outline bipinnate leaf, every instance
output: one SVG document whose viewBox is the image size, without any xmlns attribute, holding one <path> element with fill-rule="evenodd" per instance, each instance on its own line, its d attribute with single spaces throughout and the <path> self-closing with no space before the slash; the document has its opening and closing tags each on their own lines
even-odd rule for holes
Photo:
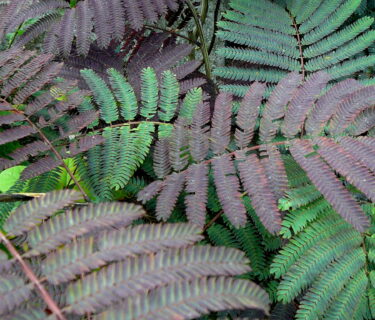
<svg viewBox="0 0 375 320">
<path fill-rule="evenodd" d="M 22 138 L 30 135 L 31 134 L 36 133 L 36 131 L 33 127 L 24 125 L 20 126 L 9 129 L 3 130 L 5 131 L 0 132 L 0 145 L 15 141 Z"/>
<path fill-rule="evenodd" d="M 156 74 L 154 69 L 149 67 L 142 70 L 141 77 L 142 85 L 141 90 L 141 94 L 142 106 L 140 110 L 140 114 L 147 119 L 152 118 L 155 114 L 157 110 L 158 102 L 158 82 Z"/>
<path fill-rule="evenodd" d="M 212 120 L 211 135 L 211 147 L 212 151 L 216 154 L 220 154 L 224 153 L 229 144 L 230 140 L 232 102 L 232 95 L 224 92 L 219 94 L 216 99 L 214 112 Z"/>
<path fill-rule="evenodd" d="M 317 101 L 306 121 L 305 128 L 308 135 L 317 134 L 321 131 L 324 125 L 334 114 L 339 103 L 361 87 L 361 84 L 357 81 L 353 79 L 347 79 L 336 84 L 326 93 L 321 97 Z"/>
<path fill-rule="evenodd" d="M 173 249 L 158 252 L 154 255 L 144 255 L 130 258 L 101 269 L 97 274 L 90 275 L 69 286 L 68 291 L 68 300 L 74 312 L 80 314 L 96 309 L 97 310 L 117 302 L 122 299 L 136 296 L 166 285 L 172 285 L 182 280 L 189 281 L 206 276 L 213 276 L 236 275 L 249 271 L 250 268 L 246 265 L 247 261 L 243 253 L 236 249 L 221 247 L 214 248 L 210 246 L 195 246 L 194 247 Z"/>
<path fill-rule="evenodd" d="M 137 195 L 137 200 L 143 202 L 141 203 L 145 203 L 150 200 L 154 197 L 164 188 L 165 184 L 165 182 L 161 180 L 156 180 L 148 185 L 140 191 Z"/>
<path fill-rule="evenodd" d="M 100 267 L 106 264 L 105 260 L 101 259 L 96 255 L 94 254 L 95 248 L 94 237 L 88 237 L 70 243 L 61 248 L 56 251 L 49 254 L 42 264 L 42 270 L 43 274 L 51 284 L 57 284 L 71 280 L 73 280 L 78 275 L 82 275 L 92 270 Z"/>
<path fill-rule="evenodd" d="M 268 157 L 261 159 L 261 163 L 264 168 L 267 177 L 270 183 L 273 192 L 277 200 L 283 197 L 285 193 L 288 188 L 288 179 L 286 171 L 285 166 L 280 153 L 278 149 L 275 145 L 264 145 L 265 152 Z"/>
<path fill-rule="evenodd" d="M 275 88 L 272 92 L 266 104 L 261 121 L 260 130 L 260 137 L 261 141 L 265 142 L 269 142 L 275 137 L 278 126 L 272 122 L 283 117 L 285 113 L 286 107 L 291 98 L 297 90 L 298 87 L 302 79 L 302 75 L 296 72 L 291 72 L 285 77 L 279 81 Z"/>
<path fill-rule="evenodd" d="M 25 120 L 24 116 L 22 114 L 18 113 L 10 113 L 12 114 L 3 115 L 5 116 L 0 116 L 0 125 L 12 124 L 12 123 L 17 121 L 21 121 Z"/>
<path fill-rule="evenodd" d="M 97 320 L 114 319 L 117 317 L 127 317 L 130 319 L 150 319 L 159 320 L 175 318 L 178 319 L 191 319 L 212 311 L 218 311 L 230 309 L 238 309 L 253 308 L 262 310 L 268 315 L 268 307 L 269 299 L 266 293 L 258 286 L 246 280 L 234 279 L 230 279 L 223 277 L 212 277 L 210 278 L 203 278 L 192 281 L 185 281 L 177 282 L 169 286 L 163 287 L 152 291 L 148 294 L 129 298 L 103 312 L 96 317 Z M 140 300 L 144 302 L 140 308 L 132 309 L 135 303 L 140 303 Z M 130 315 L 129 310 L 134 310 Z"/>
<path fill-rule="evenodd" d="M 144 215 L 144 211 L 141 206 L 125 203 L 110 202 L 112 203 L 89 204 L 80 209 L 78 208 L 67 212 L 45 222 L 30 232 L 28 240 L 33 249 L 27 255 L 33 255 L 45 253 L 56 248 L 62 244 L 66 243 L 75 238 L 84 234 L 113 226 L 125 226 Z"/>
<path fill-rule="evenodd" d="M 241 195 L 239 191 L 240 187 L 239 183 L 231 157 L 227 155 L 225 155 L 214 159 L 212 163 L 216 189 L 217 189 L 217 193 L 224 212 L 230 221 L 235 227 L 244 226 L 246 222 L 247 218 L 246 214 L 246 210 L 242 202 Z"/>
<path fill-rule="evenodd" d="M 196 108 L 190 128 L 189 151 L 191 155 L 196 162 L 199 162 L 205 159 L 208 153 L 209 149 L 209 135 L 210 107 L 209 103 L 200 103 Z"/>
<path fill-rule="evenodd" d="M 62 165 L 62 161 L 58 159 L 57 159 L 53 156 L 46 156 L 32 163 L 25 168 L 21 175 L 21 179 L 26 180 L 38 176 L 55 168 L 61 165 Z"/>
<path fill-rule="evenodd" d="M 81 74 L 84 79 L 89 87 L 92 91 L 94 95 L 94 99 L 96 103 L 100 106 L 100 116 L 106 123 L 110 123 L 115 121 L 119 119 L 119 114 L 116 102 L 114 97 L 111 91 L 108 87 L 104 80 L 99 76 L 91 69 L 85 69 L 81 70 Z"/>
<path fill-rule="evenodd" d="M 318 97 L 322 90 L 326 85 L 330 79 L 330 75 L 323 71 L 320 71 L 313 74 L 305 81 L 292 98 L 286 112 L 282 129 L 285 136 L 291 138 L 295 136 L 301 129 L 308 113 L 312 108 L 314 102 Z"/>
<path fill-rule="evenodd" d="M 178 224 L 144 224 L 117 230 L 109 230 L 102 232 L 95 238 L 92 236 L 81 238 L 68 244 L 54 252 L 49 254 L 42 267 L 43 274 L 47 277 L 50 282 L 56 284 L 74 279 L 78 275 L 83 274 L 102 266 L 109 262 L 120 261 L 126 258 L 141 254 L 148 254 L 171 248 L 182 248 L 193 244 L 201 239 L 200 229 L 193 225 L 183 223 Z"/>
<path fill-rule="evenodd" d="M 300 166 L 305 170 L 308 177 L 309 177 L 316 187 L 331 204 L 334 209 L 348 222 L 354 226 L 358 231 L 363 232 L 369 225 L 368 219 L 356 201 L 352 198 L 351 194 L 347 191 L 327 164 L 321 160 L 319 156 L 315 154 L 310 142 L 306 140 L 295 140 L 290 148 L 291 153 Z"/>
<path fill-rule="evenodd" d="M 109 68 L 107 72 L 109 76 L 109 80 L 114 93 L 117 99 L 120 103 L 120 112 L 125 120 L 133 120 L 136 116 L 138 112 L 138 108 L 137 99 L 135 95 L 134 90 L 122 74 L 114 68 Z"/>
<path fill-rule="evenodd" d="M 170 71 L 168 70 L 163 72 L 160 87 L 159 117 L 162 121 L 169 122 L 173 117 L 175 113 L 177 107 L 180 88 L 179 90 L 179 84 L 175 75 Z"/>
<path fill-rule="evenodd" d="M 369 107 L 373 106 L 375 98 L 375 85 L 361 88 L 350 95 L 344 100 L 340 102 L 338 106 L 330 124 L 330 128 L 331 134 L 336 135 L 342 133 L 355 118 L 364 110 Z"/>
<path fill-rule="evenodd" d="M 165 221 L 169 218 L 176 203 L 179 195 L 182 190 L 184 185 L 186 172 L 185 171 L 180 173 L 174 173 L 168 176 L 164 181 L 164 185 L 157 200 L 156 213 L 158 218 Z"/>
<path fill-rule="evenodd" d="M 202 239 L 201 233 L 201 229 L 192 224 L 181 223 L 169 224 L 144 224 L 113 231 L 103 231 L 98 237 L 98 248 L 100 252 L 100 257 L 108 261 L 115 260 L 120 260 L 126 257 L 138 254 L 145 254 L 168 248 L 181 248 L 190 245 Z"/>
<path fill-rule="evenodd" d="M 171 136 L 169 139 L 169 159 L 172 167 L 175 171 L 179 171 L 184 170 L 188 163 L 188 148 L 189 144 L 188 137 L 188 130 L 186 122 L 184 119 L 180 118 L 175 123 L 172 132 Z"/>
<path fill-rule="evenodd" d="M 85 56 L 88 54 L 90 47 L 90 34 L 93 27 L 92 16 L 92 12 L 89 5 L 89 1 L 79 1 L 76 8 L 77 26 L 76 36 L 77 38 L 77 50 L 78 54 Z"/>
<path fill-rule="evenodd" d="M 155 173 L 157 177 L 161 179 L 165 177 L 170 173 L 171 169 L 171 165 L 169 159 L 169 146 L 168 139 L 164 138 L 160 138 L 155 144 L 155 146 L 153 156 L 153 168 Z"/>
<path fill-rule="evenodd" d="M 242 101 L 237 115 L 236 122 L 237 127 L 235 133 L 235 138 L 236 144 L 239 148 L 243 148 L 247 146 L 251 141 L 253 137 L 256 121 L 258 117 L 260 105 L 267 85 L 255 82 L 250 87 Z"/>
<path fill-rule="evenodd" d="M 38 224 L 44 219 L 54 214 L 58 210 L 65 206 L 73 203 L 81 198 L 81 195 L 77 192 L 73 190 L 64 190 L 60 191 L 54 191 L 49 193 L 42 197 L 33 199 L 17 209 L 15 211 L 9 218 L 4 225 L 4 229 L 8 231 L 9 234 L 15 235 L 19 235 L 26 231 L 31 229 Z"/>
<path fill-rule="evenodd" d="M 18 90 L 13 99 L 13 104 L 21 104 L 25 102 L 31 95 L 37 92 L 42 89 L 45 85 L 49 84 L 58 74 L 61 70 L 63 66 L 63 63 L 50 63 L 40 71 L 34 78 L 30 80 L 22 87 Z"/>
<path fill-rule="evenodd" d="M 22 66 L 16 73 L 12 75 L 12 77 L 5 81 L 4 81 L 3 85 L 1 89 L 1 95 L 7 97 L 18 88 L 22 86 L 23 84 L 34 76 L 45 66 L 49 63 L 52 58 L 52 55 L 42 54 L 37 56 L 27 63 Z"/>
<path fill-rule="evenodd" d="M 252 202 L 252 204 L 260 220 L 270 233 L 277 233 L 281 227 L 281 217 L 277 205 L 277 200 L 272 191 L 264 169 L 256 154 L 251 154 L 245 158 L 245 161 L 239 161 L 238 166 L 242 183 Z M 241 155 L 239 159 L 241 160 Z"/>
<path fill-rule="evenodd" d="M 365 166 L 360 164 L 352 155 L 351 153 L 347 151 L 338 144 L 335 143 L 332 139 L 320 137 L 313 140 L 319 147 L 317 151 L 322 157 L 335 171 L 344 176 L 347 180 L 349 182 L 355 186 L 367 196 L 371 201 L 375 202 L 375 176 Z"/>
<path fill-rule="evenodd" d="M 368 168 L 375 174 L 375 148 L 374 143 L 375 139 L 370 137 L 360 137 L 355 139 L 350 137 L 341 137 L 337 139 L 337 140 L 341 146 L 343 146 L 347 151 L 351 153 L 353 157 L 364 165 Z"/>
<path fill-rule="evenodd" d="M 2 275 L 0 279 L 0 315 L 11 311 L 18 307 L 22 303 L 26 301 L 30 296 L 32 292 L 32 286 L 30 283 L 28 286 L 22 278 L 15 275 Z"/>
<path fill-rule="evenodd" d="M 195 164 L 189 167 L 187 171 L 186 178 L 186 189 L 187 195 L 185 196 L 186 212 L 189 222 L 197 225 L 203 227 L 205 223 L 206 211 L 206 206 L 208 199 L 208 172 L 209 168 L 207 164 L 203 163 Z"/>
</svg>

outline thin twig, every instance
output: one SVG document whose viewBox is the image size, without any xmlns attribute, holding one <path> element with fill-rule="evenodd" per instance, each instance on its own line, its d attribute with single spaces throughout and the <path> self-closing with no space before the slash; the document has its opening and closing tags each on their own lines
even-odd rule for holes
<svg viewBox="0 0 375 320">
<path fill-rule="evenodd" d="M 63 166 L 82 194 L 85 200 L 85 201 L 89 202 L 90 200 L 89 196 L 88 196 L 79 182 L 76 178 L 73 173 L 65 163 L 63 158 L 53 145 L 51 142 L 45 135 L 40 128 L 31 121 L 29 117 L 24 114 L 24 112 L 19 110 L 13 106 L 12 105 L 14 112 L 21 114 L 25 117 L 25 119 L 34 130 L 36 130 L 44 142 L 49 146 L 51 150 L 61 162 Z M 6 101 L 3 98 L 2 101 Z"/>
<path fill-rule="evenodd" d="M 217 220 L 224 214 L 224 211 L 222 210 L 217 214 L 204 226 L 203 231 L 204 232 Z"/>
<path fill-rule="evenodd" d="M 186 2 L 189 8 L 192 13 L 197 29 L 201 44 L 200 48 L 203 56 L 203 60 L 204 62 L 206 75 L 209 80 L 212 80 L 211 69 L 211 67 L 205 37 L 203 31 L 202 23 L 195 8 L 191 2 L 190 0 L 186 0 Z"/>
<path fill-rule="evenodd" d="M 43 286 L 32 270 L 26 262 L 20 255 L 16 249 L 3 233 L 0 229 L 0 239 L 5 245 L 9 251 L 13 256 L 20 264 L 26 275 L 39 291 L 43 299 L 53 314 L 60 320 L 66 320 L 62 312 L 58 306 Z"/>
<path fill-rule="evenodd" d="M 202 25 L 204 24 L 207 17 L 208 9 L 208 0 L 202 0 L 200 5 L 201 7 L 200 16 L 200 20 Z M 193 39 L 196 40 L 198 35 L 198 29 L 199 28 L 195 27 L 192 34 Z"/>
<path fill-rule="evenodd" d="M 299 49 L 300 57 L 301 68 L 303 79 L 304 81 L 305 77 L 305 72 L 306 74 L 305 68 L 303 52 L 301 38 L 297 24 L 294 18 L 292 16 L 293 25 L 296 31 L 296 35 Z"/>
<path fill-rule="evenodd" d="M 67 172 L 78 188 L 79 190 L 82 194 L 87 202 L 91 200 L 90 199 L 77 179 L 74 175 L 73 173 L 65 163 L 63 158 L 50 141 L 45 135 L 39 128 L 39 127 L 34 124 L 28 117 L 25 117 L 27 122 L 37 131 L 40 136 L 48 146 L 49 146 L 51 150 L 61 162 L 63 167 Z"/>
<path fill-rule="evenodd" d="M 214 22 L 213 20 L 214 26 L 213 31 L 210 43 L 208 50 L 208 54 L 210 54 L 214 46 L 216 40 L 216 36 L 217 30 L 218 29 L 217 22 L 219 15 L 221 3 L 221 0 L 217 0 L 217 1 L 214 13 Z"/>
<path fill-rule="evenodd" d="M 14 42 L 23 24 L 22 22 L 18 27 L 16 31 L 15 31 L 13 36 L 8 45 L 8 49 L 10 49 Z"/>
<path fill-rule="evenodd" d="M 191 39 L 188 37 L 181 34 L 177 32 L 177 30 L 168 29 L 157 26 L 149 25 L 148 26 L 147 24 L 143 26 L 148 29 L 154 30 L 154 29 L 166 32 L 167 33 L 169 33 L 178 37 L 180 37 L 198 46 L 199 48 L 201 45 L 201 44 L 193 39 Z"/>
</svg>

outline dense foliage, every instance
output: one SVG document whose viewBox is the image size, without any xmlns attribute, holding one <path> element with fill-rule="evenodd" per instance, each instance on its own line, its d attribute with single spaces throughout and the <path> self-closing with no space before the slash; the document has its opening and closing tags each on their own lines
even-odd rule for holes
<svg viewBox="0 0 375 320">
<path fill-rule="evenodd" d="M 189 319 L 358 320 L 375 318 L 375 128 L 374 32 L 375 2 L 370 0 L 106 0 L 3 0 L 0 7 L 0 319 Z"/>
</svg>

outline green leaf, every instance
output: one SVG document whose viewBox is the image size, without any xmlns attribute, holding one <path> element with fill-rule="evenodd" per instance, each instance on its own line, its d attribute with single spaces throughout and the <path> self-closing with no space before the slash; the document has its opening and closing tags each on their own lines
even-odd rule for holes
<svg viewBox="0 0 375 320">
<path fill-rule="evenodd" d="M 0 192 L 4 193 L 10 189 L 19 179 L 22 172 L 26 167 L 27 166 L 16 166 L 5 170 L 0 173 Z"/>
</svg>

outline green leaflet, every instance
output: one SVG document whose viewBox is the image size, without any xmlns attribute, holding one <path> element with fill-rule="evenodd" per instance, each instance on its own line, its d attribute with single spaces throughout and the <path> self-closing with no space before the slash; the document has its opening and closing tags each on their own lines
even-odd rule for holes
<svg viewBox="0 0 375 320">
<path fill-rule="evenodd" d="M 202 89 L 200 88 L 195 88 L 188 91 L 183 101 L 182 107 L 180 113 L 180 117 L 185 118 L 188 122 L 188 123 L 192 121 L 193 116 L 194 112 L 197 107 L 198 104 L 202 102 Z"/>
<path fill-rule="evenodd" d="M 107 70 L 109 77 L 110 83 L 117 100 L 119 101 L 120 105 L 120 110 L 122 117 L 126 120 L 134 120 L 138 112 L 138 106 L 136 97 L 133 89 L 122 74 L 116 70 L 112 68 Z"/>
<path fill-rule="evenodd" d="M 88 69 L 83 69 L 85 70 L 81 70 L 81 74 L 90 88 L 93 92 L 94 97 L 95 101 L 100 107 L 100 116 L 106 123 L 110 123 L 116 121 L 119 117 L 117 105 L 113 95 L 106 83 L 92 70 Z"/>
<path fill-rule="evenodd" d="M 113 180 L 110 182 L 111 186 L 117 189 L 123 188 L 127 183 L 136 170 L 143 162 L 148 154 L 151 143 L 153 140 L 152 134 L 156 127 L 151 123 L 144 122 L 130 132 L 128 127 L 122 128 L 119 139 L 120 149 L 119 153 L 120 155 L 119 160 L 114 163 L 116 167 Z"/>
<path fill-rule="evenodd" d="M 162 78 L 160 86 L 160 101 L 159 105 L 160 109 L 159 112 L 159 116 L 160 120 L 167 122 L 171 120 L 175 113 L 177 107 L 179 94 L 179 84 L 175 76 L 171 71 L 166 71 L 162 73 Z"/>
<path fill-rule="evenodd" d="M 142 108 L 141 109 L 140 114 L 147 119 L 152 118 L 155 114 L 157 110 L 158 102 L 158 83 L 155 71 L 151 68 L 146 68 L 142 70 L 141 77 L 142 84 L 141 93 Z"/>
<path fill-rule="evenodd" d="M 214 74 L 225 80 L 223 86 L 224 90 L 243 97 L 245 90 L 243 86 L 253 81 L 276 83 L 285 75 L 285 71 L 299 71 L 304 69 L 307 77 L 311 72 L 323 70 L 328 72 L 331 76 L 331 80 L 339 79 L 373 66 L 374 62 L 373 56 L 361 57 L 360 54 L 374 43 L 375 35 L 370 29 L 374 19 L 370 17 L 363 17 L 347 25 L 346 21 L 352 16 L 362 0 L 309 0 L 304 2 L 292 0 L 280 5 L 269 0 L 231 0 L 230 5 L 230 10 L 223 14 L 223 20 L 218 22 L 219 29 L 216 35 L 227 44 L 216 49 L 217 54 L 226 59 L 225 66 L 219 66 L 214 69 Z"/>
</svg>

